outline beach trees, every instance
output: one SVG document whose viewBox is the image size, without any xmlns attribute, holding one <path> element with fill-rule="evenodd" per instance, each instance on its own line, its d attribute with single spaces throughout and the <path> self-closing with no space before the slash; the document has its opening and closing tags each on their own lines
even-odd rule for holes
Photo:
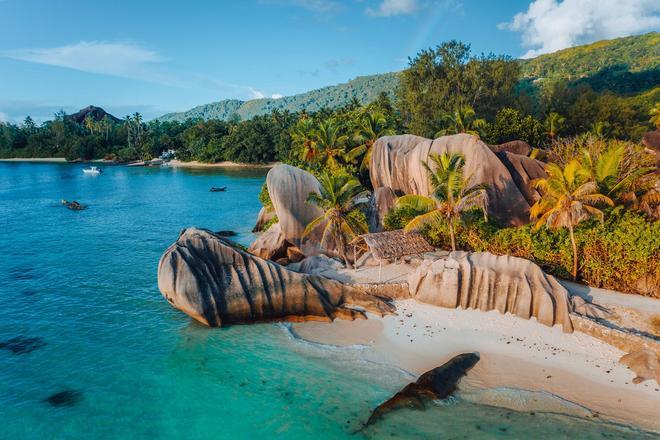
<svg viewBox="0 0 660 440">
<path fill-rule="evenodd" d="M 456 251 L 455 222 L 461 217 L 464 212 L 477 208 L 483 212 L 485 219 L 487 215 L 487 199 L 486 186 L 482 184 L 471 185 L 469 176 L 464 176 L 464 168 L 465 160 L 462 155 L 451 153 L 444 153 L 440 155 L 430 154 L 432 165 L 427 162 L 422 162 L 428 174 L 433 191 L 431 197 L 419 195 L 404 195 L 397 200 L 396 207 L 425 212 L 413 218 L 405 227 L 405 231 L 416 230 L 429 223 L 446 222 L 449 228 L 452 250 Z"/>
<path fill-rule="evenodd" d="M 348 136 L 340 133 L 339 127 L 330 121 L 321 121 L 311 135 L 317 150 L 316 154 L 319 162 L 330 170 L 337 170 L 340 164 L 340 160 L 345 156 L 345 146 L 348 140 Z"/>
<path fill-rule="evenodd" d="M 355 137 L 361 144 L 354 148 L 346 155 L 350 160 L 354 160 L 361 156 L 362 158 L 360 165 L 361 170 L 367 169 L 371 158 L 372 147 L 376 140 L 381 137 L 395 134 L 394 130 L 388 127 L 387 120 L 381 113 L 375 112 L 366 112 L 361 118 L 358 129 L 356 130 Z"/>
<path fill-rule="evenodd" d="M 326 172 L 319 177 L 320 193 L 311 193 L 306 202 L 316 205 L 324 212 L 306 226 L 302 236 L 307 236 L 316 229 L 322 229 L 321 244 L 325 249 L 335 248 L 348 267 L 350 264 L 346 254 L 346 245 L 358 235 L 368 232 L 368 228 L 364 216 L 359 215 L 360 196 L 365 193 L 358 180 L 346 174 L 335 175 Z"/>
<path fill-rule="evenodd" d="M 465 133 L 474 135 L 480 137 L 481 132 L 486 128 L 487 124 L 485 120 L 477 117 L 473 108 L 468 105 L 463 105 L 458 107 L 451 113 L 444 115 L 442 118 L 443 124 L 447 127 L 435 133 L 435 137 L 461 133 Z"/>
<path fill-rule="evenodd" d="M 604 218 L 603 212 L 595 206 L 603 204 L 613 206 L 612 200 L 598 191 L 598 184 L 590 178 L 590 173 L 582 166 L 578 160 L 574 159 L 567 164 L 563 169 L 558 165 L 553 163 L 548 164 L 546 168 L 547 178 L 541 178 L 533 181 L 533 186 L 541 191 L 542 197 L 530 208 L 530 218 L 535 221 L 534 230 L 538 230 L 544 225 L 551 229 L 567 228 L 571 242 L 573 257 L 572 278 L 577 279 L 578 258 L 578 251 L 574 232 L 574 228 L 581 222 L 592 217 L 596 217 L 602 222 Z"/>
<path fill-rule="evenodd" d="M 317 149 L 316 144 L 313 138 L 314 128 L 313 120 L 307 117 L 303 117 L 291 128 L 291 136 L 292 142 L 297 151 L 300 160 L 312 163 L 316 159 L 317 153 Z"/>
</svg>

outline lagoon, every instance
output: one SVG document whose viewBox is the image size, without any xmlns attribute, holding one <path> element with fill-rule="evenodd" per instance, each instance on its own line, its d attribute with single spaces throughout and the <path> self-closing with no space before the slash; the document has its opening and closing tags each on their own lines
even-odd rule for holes
<svg viewBox="0 0 660 440">
<path fill-rule="evenodd" d="M 237 231 L 236 242 L 246 245 L 255 237 L 250 233 L 260 207 L 257 197 L 265 177 L 265 170 L 240 169 L 200 170 L 106 167 L 103 176 L 83 176 L 81 164 L 0 163 L 0 300 L 0 342 L 17 337 L 37 338 L 32 351 L 0 350 L 0 422 L 4 438 L 308 438 L 464 438 L 654 438 L 630 428 L 555 414 L 523 413 L 463 401 L 460 396 L 424 412 L 401 411 L 367 430 L 359 430 L 373 408 L 414 378 L 393 366 L 366 361 L 361 355 L 361 346 L 337 347 L 314 344 L 295 339 L 286 324 L 263 324 L 216 329 L 206 328 L 169 306 L 157 290 L 156 270 L 159 257 L 186 226 Z M 72 391 L 77 398 L 57 407 L 43 400 L 62 391 Z M 84 211 L 72 212 L 61 205 L 60 199 L 75 200 L 90 206 Z M 210 193 L 210 186 L 228 186 L 227 193 Z"/>
</svg>

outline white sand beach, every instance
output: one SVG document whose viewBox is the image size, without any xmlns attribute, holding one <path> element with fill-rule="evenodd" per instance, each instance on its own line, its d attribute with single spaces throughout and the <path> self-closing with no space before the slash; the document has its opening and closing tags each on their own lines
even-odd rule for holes
<svg viewBox="0 0 660 440">
<path fill-rule="evenodd" d="M 0 159 L 0 162 L 34 162 L 55 163 L 62 163 L 67 162 L 65 158 L 9 158 L 5 159 Z"/>
<path fill-rule="evenodd" d="M 207 163 L 196 161 L 190 161 L 186 162 L 178 160 L 173 160 L 169 162 L 172 167 L 183 168 L 261 168 L 268 169 L 278 164 L 277 163 L 263 164 L 250 164 L 227 161 L 218 162 L 214 163 Z"/>
<path fill-rule="evenodd" d="M 634 373 L 617 362 L 625 353 L 593 337 L 577 332 L 570 334 L 563 333 L 558 326 L 551 328 L 512 316 L 491 312 L 446 309 L 419 303 L 413 300 L 396 301 L 397 315 L 383 317 L 369 316 L 369 320 L 353 321 L 338 320 L 329 324 L 312 322 L 293 324 L 293 332 L 300 338 L 314 342 L 335 345 L 365 344 L 370 347 L 363 352 L 369 360 L 391 364 L 417 375 L 440 365 L 461 352 L 478 351 L 482 359 L 461 383 L 460 388 L 465 391 L 504 387 L 547 392 L 589 409 L 595 416 L 660 432 L 660 419 L 657 412 L 660 407 L 660 386 L 654 381 L 632 384 Z M 509 407 L 516 407 L 507 398 L 486 402 Z"/>
</svg>

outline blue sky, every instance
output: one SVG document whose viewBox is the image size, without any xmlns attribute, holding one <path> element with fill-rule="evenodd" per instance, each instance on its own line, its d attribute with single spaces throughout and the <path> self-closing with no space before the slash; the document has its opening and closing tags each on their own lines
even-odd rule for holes
<svg viewBox="0 0 660 440">
<path fill-rule="evenodd" d="M 139 110 L 148 119 L 170 111 L 183 111 L 193 106 L 229 98 L 248 99 L 256 97 L 290 95 L 346 81 L 357 76 L 399 70 L 406 66 L 408 55 L 454 38 L 471 44 L 474 52 L 504 53 L 517 57 L 534 55 L 592 41 L 660 29 L 660 2 L 649 0 L 325 0 L 155 1 L 0 0 L 0 120 L 19 121 L 29 114 L 38 120 L 49 119 L 59 107 L 71 112 L 90 104 L 102 106 L 119 117 Z"/>
</svg>

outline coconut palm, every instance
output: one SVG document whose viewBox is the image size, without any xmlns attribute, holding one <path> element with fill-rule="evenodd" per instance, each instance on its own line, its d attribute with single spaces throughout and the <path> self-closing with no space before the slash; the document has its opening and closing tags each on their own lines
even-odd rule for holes
<svg viewBox="0 0 660 440">
<path fill-rule="evenodd" d="M 601 139 L 607 138 L 611 130 L 611 126 L 608 122 L 604 121 L 599 121 L 593 124 L 591 132 L 597 137 Z"/>
<path fill-rule="evenodd" d="M 365 193 L 358 180 L 345 174 L 337 175 L 325 173 L 319 177 L 320 193 L 311 193 L 306 202 L 316 205 L 323 210 L 323 214 L 311 221 L 306 227 L 303 233 L 303 238 L 316 229 L 322 228 L 321 246 L 327 249 L 334 247 L 348 267 L 350 264 L 346 255 L 346 245 L 358 235 L 368 232 L 367 224 L 357 216 L 349 215 L 355 210 L 359 208 L 359 197 Z"/>
<path fill-rule="evenodd" d="M 632 165 L 626 159 L 626 146 L 622 143 L 614 143 L 595 157 L 585 148 L 581 152 L 580 162 L 589 179 L 595 182 L 599 191 L 604 194 L 629 208 L 643 210 L 654 217 L 655 205 L 660 204 L 660 194 L 657 189 L 658 176 L 655 172 L 657 168 L 653 166 Z"/>
<path fill-rule="evenodd" d="M 463 133 L 471 134 L 476 136 L 480 136 L 480 132 L 485 128 L 487 123 L 484 119 L 478 118 L 477 119 L 475 111 L 470 105 L 463 105 L 455 109 L 453 113 L 445 115 L 443 118 L 443 123 L 448 127 L 439 131 L 434 135 L 437 137 L 454 134 Z"/>
<path fill-rule="evenodd" d="M 339 128 L 331 122 L 327 122 L 321 122 L 313 133 L 312 138 L 315 144 L 318 149 L 317 154 L 319 162 L 327 167 L 331 170 L 336 170 L 339 166 L 339 160 L 345 156 L 345 145 L 348 140 L 348 136 L 340 134 Z"/>
<path fill-rule="evenodd" d="M 544 122 L 546 133 L 550 138 L 553 141 L 562 129 L 565 121 L 565 118 L 556 112 L 550 112 L 547 116 Z"/>
<path fill-rule="evenodd" d="M 347 158 L 352 161 L 361 156 L 362 158 L 360 169 L 363 170 L 368 168 L 371 159 L 372 147 L 376 140 L 381 137 L 395 134 L 394 130 L 388 127 L 386 118 L 381 113 L 373 112 L 366 112 L 362 118 L 359 127 L 356 132 L 355 137 L 361 144 L 354 148 L 347 154 Z"/>
<path fill-rule="evenodd" d="M 464 159 L 462 155 L 451 153 L 444 153 L 441 155 L 431 154 L 430 157 L 435 170 L 426 162 L 422 162 L 428 174 L 433 191 L 431 197 L 419 195 L 407 195 L 400 197 L 397 201 L 396 207 L 405 207 L 425 213 L 414 217 L 405 227 L 405 231 L 417 230 L 426 224 L 446 222 L 449 228 L 452 250 L 456 251 L 455 226 L 455 221 L 461 218 L 463 213 L 475 208 L 480 208 L 487 219 L 487 199 L 486 186 L 482 184 L 470 185 L 470 178 L 464 176 Z"/>
<path fill-rule="evenodd" d="M 590 173 L 582 167 L 578 159 L 573 159 L 562 169 L 559 165 L 552 163 L 547 165 L 546 170 L 548 177 L 537 179 L 532 182 L 534 187 L 540 190 L 541 198 L 530 208 L 530 218 L 535 221 L 534 230 L 539 230 L 544 224 L 551 229 L 559 229 L 563 227 L 568 229 L 572 247 L 573 261 L 572 276 L 575 281 L 577 277 L 578 257 L 577 245 L 575 240 L 574 229 L 579 223 L 592 217 L 596 217 L 602 222 L 605 214 L 595 206 L 602 204 L 613 206 L 613 201 L 608 197 L 598 192 L 598 184 L 590 178 Z"/>
<path fill-rule="evenodd" d="M 291 136 L 294 146 L 300 149 L 299 158 L 304 161 L 311 162 L 315 160 L 318 152 L 316 144 L 313 139 L 314 125 L 313 121 L 309 118 L 306 117 L 299 120 L 292 129 Z"/>
</svg>

